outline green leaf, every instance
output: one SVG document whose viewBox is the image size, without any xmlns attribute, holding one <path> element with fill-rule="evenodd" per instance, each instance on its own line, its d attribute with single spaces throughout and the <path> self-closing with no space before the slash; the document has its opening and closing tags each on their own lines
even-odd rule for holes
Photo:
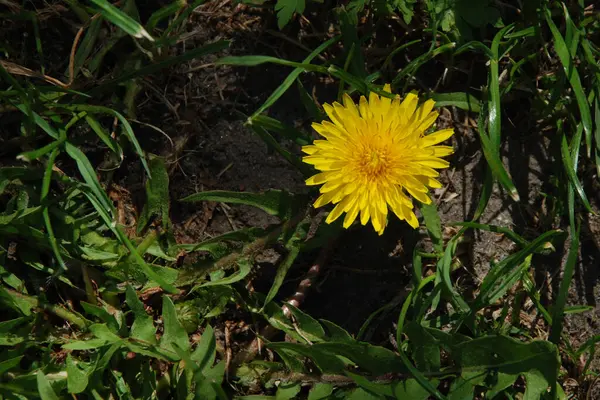
<svg viewBox="0 0 600 400">
<path fill-rule="evenodd" d="M 100 319 L 105 323 L 106 323 L 110 330 L 116 333 L 119 329 L 119 324 L 115 316 L 110 313 L 105 309 L 96 305 L 85 302 L 80 302 L 82 307 L 87 314 L 95 316 Z"/>
<path fill-rule="evenodd" d="M 38 371 L 36 375 L 37 384 L 38 392 L 42 400 L 60 400 L 56 394 L 52 388 L 48 380 L 42 371 Z"/>
<path fill-rule="evenodd" d="M 164 327 L 163 335 L 160 340 L 160 346 L 165 349 L 176 352 L 175 348 L 173 346 L 175 343 L 181 350 L 188 351 L 190 346 L 188 336 L 185 330 L 177 318 L 177 315 L 175 307 L 172 301 L 168 296 L 164 295 L 163 298 L 163 310 L 162 315 Z"/>
<path fill-rule="evenodd" d="M 530 400 L 537 399 L 551 387 L 556 384 L 559 361 L 558 351 L 555 345 L 546 341 L 533 341 L 526 344 L 506 336 L 489 335 L 458 344 L 454 352 L 454 358 L 463 370 L 463 378 L 468 379 L 479 371 L 487 371 L 491 374 L 494 370 L 504 374 L 512 375 L 516 378 L 520 375 L 524 376 L 527 384 L 524 399 Z M 504 376 L 503 381 L 507 381 Z"/>
<path fill-rule="evenodd" d="M 332 384 L 324 383 L 318 383 L 312 387 L 310 391 L 308 396 L 308 400 L 325 400 L 329 398 L 333 392 L 334 388 Z"/>
<path fill-rule="evenodd" d="M 280 30 L 290 21 L 292 17 L 295 12 L 300 14 L 304 12 L 305 6 L 305 0 L 277 0 L 275 7 L 275 11 L 277 12 L 278 26 Z"/>
<path fill-rule="evenodd" d="M 107 344 L 122 341 L 120 337 L 111 331 L 106 324 L 94 324 L 89 327 L 89 330 L 99 339 L 104 340 Z"/>
<path fill-rule="evenodd" d="M 6 321 L 0 322 L 0 346 L 13 346 L 26 341 L 28 337 L 27 333 L 22 330 L 24 329 L 17 329 L 31 320 L 27 317 L 22 317 Z"/>
<path fill-rule="evenodd" d="M 571 237 L 569 243 L 570 248 L 567 256 L 567 260 L 565 264 L 563 276 L 561 280 L 558 295 L 553 306 L 552 325 L 549 340 L 557 344 L 560 342 L 561 335 L 563 327 L 565 304 L 566 305 L 569 295 L 569 291 L 577 262 L 580 248 L 579 247 L 580 226 L 572 228 Z"/>
<path fill-rule="evenodd" d="M 236 272 L 224 278 L 218 279 L 208 282 L 202 284 L 198 286 L 194 287 L 193 291 L 197 288 L 204 287 L 222 285 L 228 285 L 243 280 L 251 272 L 253 265 L 249 260 L 245 259 L 239 259 L 236 263 L 239 268 Z"/>
<path fill-rule="evenodd" d="M 363 369 L 368 371 L 376 375 L 381 375 L 392 372 L 402 372 L 406 374 L 407 370 L 400 358 L 390 350 L 379 346 L 375 346 L 367 343 L 360 342 L 352 343 L 346 343 L 326 342 L 324 343 L 316 343 L 312 345 L 313 349 L 337 355 L 340 355 L 352 361 Z"/>
<path fill-rule="evenodd" d="M 123 12 L 105 0 L 89 0 L 100 8 L 102 14 L 106 19 L 120 28 L 128 34 L 137 38 L 145 38 L 151 41 L 155 40 L 150 35 L 139 23 Z"/>
<path fill-rule="evenodd" d="M 22 360 L 24 356 L 19 356 L 17 357 L 11 358 L 0 362 L 0 376 L 2 376 L 7 372 L 14 368 L 20 366 L 21 360 Z"/>
<path fill-rule="evenodd" d="M 451 106 L 459 108 L 468 111 L 479 113 L 480 111 L 479 100 L 474 96 L 470 94 L 463 92 L 454 92 L 452 93 L 436 93 L 432 94 L 431 98 L 436 102 L 435 105 L 437 107 L 446 107 Z"/>
<path fill-rule="evenodd" d="M 414 379 L 407 379 L 402 381 L 395 384 L 393 389 L 394 395 L 396 399 L 426 400 L 430 398 L 430 394 L 428 390 L 424 388 Z M 438 382 L 432 379 L 432 385 L 437 386 Z"/>
<path fill-rule="evenodd" d="M 216 356 L 216 341 L 213 329 L 209 324 L 207 326 L 202 334 L 200 341 L 191 356 L 191 359 L 198 363 L 199 369 L 203 371 L 211 368 L 214 363 Z"/>
<path fill-rule="evenodd" d="M 263 308 L 274 299 L 281 286 L 283 283 L 287 273 L 300 253 L 300 246 L 305 239 L 308 233 L 308 229 L 310 228 L 310 218 L 306 218 L 296 226 L 295 231 L 287 242 L 285 247 L 288 251 L 288 253 L 278 267 L 273 283 L 265 299 Z"/>
<path fill-rule="evenodd" d="M 89 364 L 77 361 L 73 358 L 71 354 L 68 354 L 66 361 L 67 383 L 68 393 L 80 393 L 84 391 L 87 387 L 89 382 L 89 378 L 91 373 L 93 369 Z"/>
<path fill-rule="evenodd" d="M 405 326 L 404 330 L 410 341 L 410 345 L 412 349 L 412 357 L 415 361 L 416 367 L 421 371 L 438 371 L 441 367 L 440 345 L 435 337 L 414 320 Z"/>
<path fill-rule="evenodd" d="M 159 218 L 165 230 L 170 230 L 171 226 L 169 215 L 169 176 L 163 158 L 154 155 L 150 155 L 149 160 L 150 177 L 147 178 L 146 185 L 146 194 L 147 200 L 139 219 L 137 229 L 138 234 L 146 227 L 153 217 Z"/>
<path fill-rule="evenodd" d="M 275 397 L 275 400 L 287 400 L 294 399 L 301 389 L 301 385 L 298 383 L 287 383 L 283 384 L 280 384 L 277 389 Z"/>
<path fill-rule="evenodd" d="M 319 342 L 325 340 L 325 332 L 323 328 L 316 319 L 313 318 L 309 315 L 301 311 L 297 308 L 290 304 L 284 305 L 289 309 L 296 323 L 297 333 L 301 335 L 305 340 L 312 342 Z"/>
<path fill-rule="evenodd" d="M 419 208 L 424 218 L 425 224 L 428 232 L 433 244 L 434 250 L 439 253 L 443 252 L 443 243 L 441 223 L 440 217 L 436 206 L 433 201 L 429 204 L 421 204 Z"/>
<path fill-rule="evenodd" d="M 210 201 L 221 202 L 236 204 L 242 204 L 256 207 L 264 211 L 273 216 L 284 217 L 289 215 L 291 209 L 294 204 L 294 196 L 285 191 L 271 189 L 263 193 L 235 192 L 218 190 L 212 191 L 200 192 L 189 196 L 181 200 L 185 202 Z"/>
<path fill-rule="evenodd" d="M 312 360 L 316 366 L 320 369 L 322 373 L 341 373 L 345 370 L 346 364 L 334 351 L 330 351 L 327 349 L 316 348 L 314 345 L 310 345 L 298 343 L 278 342 L 269 344 L 266 346 L 279 354 L 285 359 L 285 355 L 291 356 L 297 363 L 299 356 L 306 357 Z"/>
<path fill-rule="evenodd" d="M 140 301 L 134 289 L 129 285 L 126 286 L 126 303 L 132 311 L 134 315 L 134 320 L 131 327 L 130 333 L 130 337 L 144 341 L 152 344 L 156 344 L 156 337 L 155 332 L 156 330 L 153 323 L 153 318 L 147 314 L 144 308 L 144 304 Z"/>
</svg>

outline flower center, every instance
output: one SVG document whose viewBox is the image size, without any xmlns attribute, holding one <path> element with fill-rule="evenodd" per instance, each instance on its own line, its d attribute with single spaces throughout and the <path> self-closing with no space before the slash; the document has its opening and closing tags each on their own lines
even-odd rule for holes
<svg viewBox="0 0 600 400">
<path fill-rule="evenodd" d="M 389 157 L 387 149 L 375 148 L 365 149 L 365 150 L 358 158 L 357 162 L 359 171 L 365 176 L 370 179 L 376 178 L 382 175 L 386 171 L 389 166 Z"/>
</svg>

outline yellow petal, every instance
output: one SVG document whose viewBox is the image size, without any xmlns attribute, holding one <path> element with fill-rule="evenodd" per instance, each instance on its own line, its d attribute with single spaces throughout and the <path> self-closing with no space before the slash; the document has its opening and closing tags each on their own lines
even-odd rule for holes
<svg viewBox="0 0 600 400">
<path fill-rule="evenodd" d="M 444 168 L 448 168 L 450 164 L 448 161 L 435 157 L 420 157 L 413 160 L 418 164 L 432 168 L 436 168 L 439 169 Z"/>
<path fill-rule="evenodd" d="M 406 211 L 404 213 L 406 217 L 405 219 L 409 225 L 413 227 L 415 229 L 417 229 L 419 226 L 418 220 L 416 216 L 412 210 L 408 209 L 408 211 L 404 210 Z"/>
<path fill-rule="evenodd" d="M 434 145 L 442 142 L 446 140 L 451 137 L 454 133 L 454 129 L 444 129 L 425 136 L 421 138 L 420 143 L 422 147 L 426 147 Z"/>
<path fill-rule="evenodd" d="M 359 117 L 359 111 L 351 97 L 346 93 L 344 93 L 342 100 L 344 105 L 350 113 L 351 113 L 357 117 Z"/>
<path fill-rule="evenodd" d="M 327 172 L 323 172 L 312 176 L 305 181 L 306 185 L 312 186 L 315 185 L 319 185 L 324 183 L 327 182 L 328 178 L 331 174 Z"/>
<path fill-rule="evenodd" d="M 438 157 L 444 157 L 450 155 L 454 153 L 454 149 L 452 147 L 448 146 L 433 146 L 435 147 L 430 147 L 433 151 L 433 156 Z"/>
<path fill-rule="evenodd" d="M 359 209 L 358 203 L 358 199 L 357 198 L 353 205 L 351 208 L 347 213 L 344 220 L 343 225 L 345 229 L 349 228 L 356 219 L 358 215 Z"/>
<path fill-rule="evenodd" d="M 314 206 L 315 208 L 319 208 L 331 202 L 335 195 L 335 192 L 330 192 L 328 193 L 323 194 L 315 201 Z"/>
</svg>

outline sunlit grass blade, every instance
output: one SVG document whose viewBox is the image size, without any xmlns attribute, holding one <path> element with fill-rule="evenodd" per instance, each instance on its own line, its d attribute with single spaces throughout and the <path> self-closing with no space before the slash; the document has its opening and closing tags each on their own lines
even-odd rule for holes
<svg viewBox="0 0 600 400">
<path fill-rule="evenodd" d="M 89 0 L 100 8 L 102 15 L 109 21 L 120 28 L 128 34 L 137 38 L 145 38 L 150 41 L 154 41 L 151 35 L 135 20 L 105 0 Z"/>
<path fill-rule="evenodd" d="M 593 212 L 582 185 L 576 174 L 576 167 L 571 157 L 571 151 L 569 147 L 565 133 L 563 132 L 561 139 L 561 154 L 563 163 L 568 179 L 573 186 L 584 206 L 589 212 Z M 580 124 L 573 139 L 573 143 L 577 144 L 580 143 L 583 129 Z"/>
<path fill-rule="evenodd" d="M 50 189 L 50 187 L 55 160 L 59 153 L 59 151 L 56 147 L 52 152 L 48 158 L 40 195 L 40 202 L 44 207 L 42 212 L 45 226 L 52 249 L 53 252 L 60 269 L 56 274 L 60 274 L 66 270 L 66 265 L 58 247 L 57 242 L 51 222 L 48 207 L 47 200 Z"/>
<path fill-rule="evenodd" d="M 581 82 L 580 76 L 574 63 L 566 43 L 560 32 L 552 20 L 550 10 L 546 8 L 546 20 L 554 39 L 556 52 L 560 60 L 567 78 L 570 83 L 578 105 L 583 126 L 585 133 L 585 138 L 588 158 L 591 156 L 592 120 L 590 107 Z"/>
<path fill-rule="evenodd" d="M 298 67 L 292 71 L 280 85 L 258 109 L 254 112 L 250 118 L 252 120 L 269 108 L 287 91 L 304 70 L 303 68 Z M 308 64 L 312 62 L 312 60 L 336 42 L 340 40 L 340 36 L 336 36 L 328 40 L 320 45 L 303 60 L 302 64 Z"/>
<path fill-rule="evenodd" d="M 146 157 L 135 135 L 131 126 L 126 118 L 120 113 L 108 107 L 85 105 L 75 105 L 67 107 L 77 111 L 83 111 L 92 114 L 106 114 L 117 118 L 121 124 L 124 133 L 131 143 L 143 166 L 148 176 L 151 177 L 151 173 L 147 163 Z M 94 122 L 92 122 L 91 127 L 94 128 Z M 94 130 L 98 135 L 98 132 L 95 128 Z"/>
<path fill-rule="evenodd" d="M 163 20 L 179 12 L 182 8 L 186 7 L 187 3 L 185 0 L 175 0 L 170 4 L 163 7 L 154 12 L 148 19 L 146 26 L 147 30 L 151 31 Z"/>
<path fill-rule="evenodd" d="M 444 107 L 453 106 L 461 109 L 467 111 L 478 113 L 481 111 L 479 105 L 480 101 L 472 95 L 468 93 L 462 92 L 456 92 L 452 93 L 432 93 L 431 98 L 436 102 L 435 107 Z"/>
</svg>

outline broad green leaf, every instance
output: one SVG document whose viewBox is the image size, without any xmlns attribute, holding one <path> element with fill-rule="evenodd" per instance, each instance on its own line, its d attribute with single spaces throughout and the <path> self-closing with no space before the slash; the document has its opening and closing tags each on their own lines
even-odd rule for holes
<svg viewBox="0 0 600 400">
<path fill-rule="evenodd" d="M 332 384 L 326 383 L 316 383 L 311 389 L 308 396 L 308 400 L 325 400 L 329 398 L 333 392 L 334 388 Z"/>
<path fill-rule="evenodd" d="M 160 340 L 160 346 L 168 350 L 175 352 L 172 344 L 176 344 L 181 350 L 188 351 L 190 346 L 188 336 L 185 330 L 177 318 L 177 315 L 175 307 L 172 301 L 168 296 L 164 295 L 163 298 L 163 310 L 162 315 L 164 327 L 163 335 Z"/>
<path fill-rule="evenodd" d="M 89 330 L 99 339 L 103 340 L 107 343 L 112 343 L 117 342 L 122 340 L 121 338 L 110 330 L 106 324 L 94 324 L 89 326 Z"/>
<path fill-rule="evenodd" d="M 280 384 L 277 389 L 275 397 L 275 400 L 286 400 L 295 399 L 297 394 L 301 391 L 301 385 L 298 383 L 286 383 L 284 384 Z"/>
<path fill-rule="evenodd" d="M 340 355 L 352 361 L 362 369 L 366 370 L 376 375 L 380 375 L 392 372 L 401 372 L 406 374 L 407 370 L 400 358 L 390 350 L 385 348 L 361 342 L 357 342 L 352 344 L 346 343 L 325 342 L 321 343 L 316 343 L 312 345 L 313 349 L 337 355 Z"/>
<path fill-rule="evenodd" d="M 317 320 L 313 318 L 308 314 L 301 311 L 297 308 L 290 304 L 284 305 L 289 309 L 296 323 L 297 332 L 306 340 L 313 342 L 320 342 L 324 340 L 325 336 L 325 332 L 323 328 Z"/>
<path fill-rule="evenodd" d="M 100 347 L 105 346 L 112 343 L 102 339 L 97 338 L 95 339 L 84 340 L 78 341 L 73 341 L 63 345 L 62 348 L 66 350 L 92 350 L 97 349 Z M 120 344 L 117 342 L 112 345 Z"/>
<path fill-rule="evenodd" d="M 84 391 L 87 387 L 89 382 L 89 378 L 92 371 L 93 371 L 92 366 L 86 363 L 76 361 L 69 353 L 66 360 L 67 386 L 69 393 L 80 393 Z"/>
<path fill-rule="evenodd" d="M 36 375 L 38 392 L 42 400 L 60 400 L 56 394 L 52 388 L 48 380 L 42 371 L 38 371 Z"/>
<path fill-rule="evenodd" d="M 393 392 L 396 399 L 424 400 L 431 398 L 429 392 L 424 388 L 414 379 L 407 379 L 394 384 Z M 432 380 L 432 385 L 437 386 L 438 384 L 437 380 Z"/>
<path fill-rule="evenodd" d="M 533 341 L 526 344 L 506 336 L 489 335 L 462 343 L 457 346 L 453 357 L 463 370 L 463 374 L 467 379 L 478 371 L 495 371 L 516 376 L 523 375 L 527 384 L 524 399 L 530 400 L 539 399 L 542 393 L 546 392 L 549 387 L 556 385 L 557 374 L 559 365 L 558 351 L 555 345 L 546 341 Z"/>
<path fill-rule="evenodd" d="M 6 321 L 0 322 L 0 346 L 14 346 L 27 340 L 28 336 L 27 332 L 19 328 L 26 323 L 32 320 L 28 317 L 22 317 Z"/>
<path fill-rule="evenodd" d="M 275 6 L 275 10 L 277 13 L 278 25 L 279 29 L 283 29 L 284 26 L 288 24 L 292 17 L 294 13 L 302 14 L 304 10 L 305 6 L 305 0 L 278 0 Z"/>
<path fill-rule="evenodd" d="M 224 360 L 212 367 L 206 370 L 201 373 L 197 372 L 195 376 L 196 384 L 195 400 L 213 399 L 226 400 L 228 399 L 221 385 L 224 377 L 226 364 Z"/>
<path fill-rule="evenodd" d="M 126 286 L 126 303 L 132 311 L 134 315 L 134 320 L 131 326 L 130 337 L 144 341 L 152 344 L 156 344 L 156 337 L 155 333 L 156 329 L 153 322 L 153 318 L 147 314 L 144 308 L 144 304 L 139 299 L 134 289 L 129 285 Z"/>
<path fill-rule="evenodd" d="M 192 360 L 194 360 L 198 365 L 200 370 L 203 371 L 211 368 L 214 363 L 216 355 L 216 340 L 214 334 L 213 328 L 209 325 L 207 325 L 195 350 L 191 355 Z"/>
<path fill-rule="evenodd" d="M 345 369 L 347 363 L 338 357 L 339 354 L 329 350 L 317 348 L 313 345 L 302 344 L 298 343 L 278 342 L 267 344 L 266 346 L 281 355 L 282 354 L 293 355 L 297 362 L 298 356 L 306 357 L 312 360 L 316 366 L 320 369 L 322 373 L 342 373 Z"/>
<path fill-rule="evenodd" d="M 409 323 L 405 326 L 404 330 L 410 341 L 410 345 L 412 349 L 412 357 L 415 361 L 416 367 L 421 371 L 438 371 L 441 367 L 440 345 L 438 341 L 425 329 L 418 323 L 414 321 Z"/>
<path fill-rule="evenodd" d="M 21 361 L 24 356 L 20 356 L 12 358 L 11 358 L 4 360 L 0 362 L 0 376 L 4 375 L 4 374 L 12 369 L 17 367 L 20 365 Z"/>
</svg>

